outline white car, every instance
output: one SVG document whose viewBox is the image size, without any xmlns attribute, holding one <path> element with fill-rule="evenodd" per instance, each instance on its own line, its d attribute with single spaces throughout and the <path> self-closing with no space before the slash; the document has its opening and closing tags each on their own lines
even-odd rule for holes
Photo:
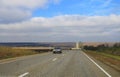
<svg viewBox="0 0 120 77">
<path fill-rule="evenodd" d="M 54 54 L 59 53 L 61 54 L 62 53 L 62 49 L 60 48 L 54 48 L 53 51 Z"/>
</svg>

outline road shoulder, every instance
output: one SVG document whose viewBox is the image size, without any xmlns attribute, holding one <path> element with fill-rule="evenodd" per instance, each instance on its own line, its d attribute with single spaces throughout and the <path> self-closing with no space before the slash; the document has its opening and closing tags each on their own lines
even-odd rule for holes
<svg viewBox="0 0 120 77">
<path fill-rule="evenodd" d="M 102 56 L 94 54 L 94 55 L 89 53 L 86 51 L 85 53 L 97 63 L 103 68 L 107 71 L 113 76 L 118 77 L 120 76 L 120 71 L 118 69 L 114 68 L 116 66 L 112 67 L 114 66 L 112 65 L 107 61 L 105 60 L 107 59 L 102 59 L 106 57 Z"/>
</svg>

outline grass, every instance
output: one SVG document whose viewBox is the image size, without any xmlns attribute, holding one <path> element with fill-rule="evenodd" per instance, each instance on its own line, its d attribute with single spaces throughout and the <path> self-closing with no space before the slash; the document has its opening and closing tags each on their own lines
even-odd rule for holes
<svg viewBox="0 0 120 77">
<path fill-rule="evenodd" d="M 120 60 L 120 56 L 113 55 L 101 52 L 96 52 L 98 53 L 105 56 L 110 57 L 114 59 Z"/>
<path fill-rule="evenodd" d="M 90 52 L 102 55 L 108 57 L 115 59 L 120 60 L 120 56 L 110 54 L 102 52 L 92 51 L 88 51 Z"/>
<path fill-rule="evenodd" d="M 36 54 L 38 52 L 35 52 L 31 50 L 18 49 L 14 49 L 10 47 L 8 47 L 0 46 L 0 60 L 3 59 L 16 57 L 28 55 Z"/>
<path fill-rule="evenodd" d="M 118 56 L 106 53 L 102 52 L 92 51 L 85 51 L 85 53 L 100 61 L 103 63 L 104 63 L 114 68 L 119 71 L 120 71 L 120 56 Z"/>
</svg>

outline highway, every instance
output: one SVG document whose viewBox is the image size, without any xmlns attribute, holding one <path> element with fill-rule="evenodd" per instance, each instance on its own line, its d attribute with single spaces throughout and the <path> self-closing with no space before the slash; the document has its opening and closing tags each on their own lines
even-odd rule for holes
<svg viewBox="0 0 120 77">
<path fill-rule="evenodd" d="M 98 61 L 93 59 L 92 57 L 88 56 L 83 52 L 79 50 L 66 50 L 65 52 L 64 50 L 62 54 L 54 54 L 51 52 L 34 55 L 21 57 L 20 57 L 10 60 L 4 61 L 0 61 L 0 77 L 120 77 L 120 72 L 115 71 L 114 69 Z"/>
</svg>

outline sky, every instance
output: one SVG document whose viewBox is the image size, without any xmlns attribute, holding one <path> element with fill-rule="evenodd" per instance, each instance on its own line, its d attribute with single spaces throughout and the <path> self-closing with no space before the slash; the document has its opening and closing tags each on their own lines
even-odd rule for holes
<svg viewBox="0 0 120 77">
<path fill-rule="evenodd" d="M 0 42 L 75 42 L 79 41 L 88 42 L 120 42 L 120 1 L 118 0 L 0 0 Z"/>
</svg>

